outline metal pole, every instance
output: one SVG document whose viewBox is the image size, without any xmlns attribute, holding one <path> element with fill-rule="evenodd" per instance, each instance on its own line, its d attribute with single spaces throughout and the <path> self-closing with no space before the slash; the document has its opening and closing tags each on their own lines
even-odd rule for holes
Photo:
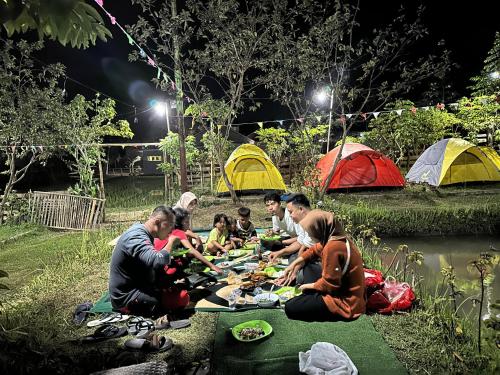
<svg viewBox="0 0 500 375">
<path fill-rule="evenodd" d="M 167 125 L 167 136 L 170 132 L 169 112 L 169 102 L 168 100 L 165 104 L 165 113 Z"/>
<path fill-rule="evenodd" d="M 333 101 L 333 88 L 330 92 L 330 98 L 329 117 L 328 131 L 327 146 L 327 154 L 330 150 L 330 143 L 331 131 L 332 119 Z"/>
</svg>

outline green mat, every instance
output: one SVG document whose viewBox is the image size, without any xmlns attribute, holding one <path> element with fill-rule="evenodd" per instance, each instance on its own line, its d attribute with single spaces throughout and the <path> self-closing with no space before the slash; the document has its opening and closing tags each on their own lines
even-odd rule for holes
<svg viewBox="0 0 500 375">
<path fill-rule="evenodd" d="M 329 342 L 338 346 L 346 352 L 358 369 L 360 374 L 407 374 L 407 372 L 378 332 L 376 332 L 369 318 L 365 316 L 360 317 L 357 321 L 347 323 L 343 322 L 311 323 L 289 320 L 283 310 L 262 309 L 234 313 L 220 312 L 216 332 L 213 358 L 214 374 L 235 374 L 241 375 L 250 374 L 300 374 L 298 353 L 308 351 L 315 342 Z M 235 340 L 231 333 L 230 328 L 240 323 L 254 319 L 261 319 L 270 323 L 273 328 L 273 333 L 268 337 L 258 341 L 246 343 Z"/>
<path fill-rule="evenodd" d="M 94 313 L 105 313 L 112 312 L 112 306 L 110 300 L 109 291 L 105 291 L 101 297 L 94 305 L 89 312 Z"/>
</svg>

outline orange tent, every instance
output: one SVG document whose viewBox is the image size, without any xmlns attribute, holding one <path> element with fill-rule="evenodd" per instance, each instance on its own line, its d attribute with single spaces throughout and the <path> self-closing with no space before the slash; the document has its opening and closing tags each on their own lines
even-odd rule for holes
<svg viewBox="0 0 500 375">
<path fill-rule="evenodd" d="M 404 186 L 405 181 L 396 165 L 388 158 L 381 153 L 361 144 L 355 143 L 346 143 L 343 148 L 342 155 L 330 184 L 328 190 L 341 188 L 366 187 L 400 187 Z M 330 170 L 334 162 L 340 149 L 340 145 L 332 150 L 319 160 L 316 166 L 320 171 L 321 182 L 323 186 Z"/>
</svg>

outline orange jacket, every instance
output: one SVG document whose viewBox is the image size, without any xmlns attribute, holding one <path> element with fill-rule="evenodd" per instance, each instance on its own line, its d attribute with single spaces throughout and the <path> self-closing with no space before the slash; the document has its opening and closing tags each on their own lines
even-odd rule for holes
<svg viewBox="0 0 500 375">
<path fill-rule="evenodd" d="M 347 271 L 342 277 L 342 271 L 346 263 L 347 257 L 347 249 L 345 240 L 330 240 L 324 247 L 319 243 L 310 248 L 301 255 L 307 263 L 317 257 L 321 259 L 322 265 L 322 276 L 314 284 L 314 288 L 323 295 L 323 299 L 329 310 L 334 314 L 349 320 L 358 318 L 365 310 L 366 303 L 365 298 L 365 284 L 362 258 L 356 246 L 350 240 L 350 247 L 351 253 Z"/>
</svg>

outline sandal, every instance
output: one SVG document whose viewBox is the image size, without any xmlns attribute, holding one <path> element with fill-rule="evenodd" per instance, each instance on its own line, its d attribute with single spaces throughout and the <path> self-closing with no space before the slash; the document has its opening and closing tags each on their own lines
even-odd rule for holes
<svg viewBox="0 0 500 375">
<path fill-rule="evenodd" d="M 130 334 L 135 335 L 139 338 L 144 338 L 148 336 L 155 330 L 155 326 L 154 322 L 150 320 L 143 319 L 138 321 L 133 326 L 129 326 L 128 331 Z"/>
<path fill-rule="evenodd" d="M 109 313 L 104 315 L 101 319 L 94 320 L 87 323 L 87 327 L 92 328 L 103 324 L 120 322 L 128 320 L 131 317 L 128 315 L 123 315 L 120 313 Z"/>
<path fill-rule="evenodd" d="M 154 352 L 154 353 L 167 351 L 172 348 L 174 342 L 170 338 L 153 334 L 145 338 L 140 339 L 136 338 L 130 339 L 125 342 L 124 345 L 127 349 L 144 351 L 147 352 Z"/>
<path fill-rule="evenodd" d="M 158 330 L 171 328 L 174 329 L 178 329 L 188 327 L 192 324 L 191 323 L 189 319 L 179 320 L 173 321 L 169 319 L 168 315 L 164 315 L 156 320 L 155 323 L 155 329 Z"/>
<path fill-rule="evenodd" d="M 85 336 L 80 340 L 83 342 L 96 342 L 103 341 L 108 339 L 117 338 L 127 335 L 127 329 L 124 327 L 119 327 L 109 324 L 105 324 L 98 328 L 92 335 Z"/>
</svg>

